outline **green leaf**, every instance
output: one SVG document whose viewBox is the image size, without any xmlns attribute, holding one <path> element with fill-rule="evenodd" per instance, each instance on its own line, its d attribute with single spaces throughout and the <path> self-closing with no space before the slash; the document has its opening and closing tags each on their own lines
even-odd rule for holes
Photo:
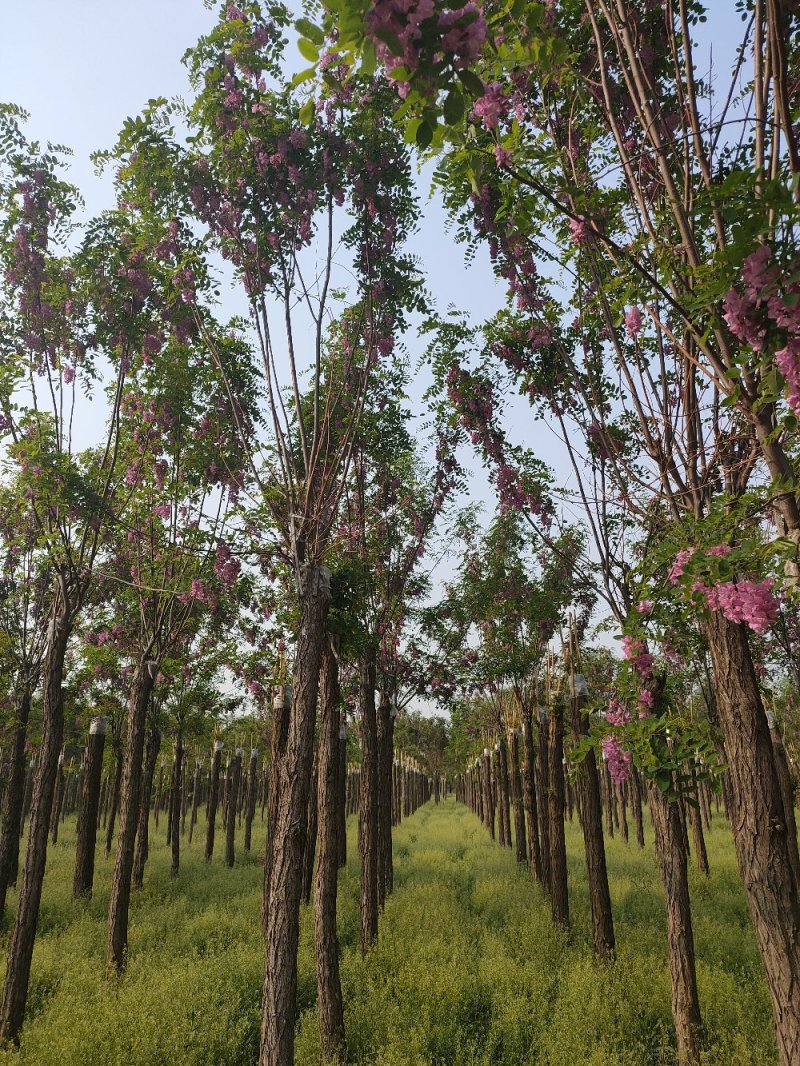
<svg viewBox="0 0 800 1066">
<path fill-rule="evenodd" d="M 654 776 L 654 782 L 657 788 L 663 793 L 667 793 L 672 788 L 672 778 L 670 772 L 663 770 L 658 770 Z"/>
<path fill-rule="evenodd" d="M 302 34 L 304 37 L 308 38 L 318 46 L 322 46 L 324 42 L 324 34 L 322 30 L 307 18 L 300 18 L 295 21 L 294 25 L 298 32 Z"/>
<path fill-rule="evenodd" d="M 427 120 L 423 120 L 417 130 L 415 139 L 417 146 L 423 149 L 429 147 L 433 139 L 434 129 Z"/>
<path fill-rule="evenodd" d="M 301 123 L 305 125 L 310 125 L 313 120 L 316 111 L 314 98 L 309 98 L 300 109 L 298 116 Z"/>
<path fill-rule="evenodd" d="M 367 76 L 373 76 L 377 67 L 377 57 L 374 43 L 371 38 L 366 38 L 362 50 L 362 72 Z"/>
<path fill-rule="evenodd" d="M 460 121 L 464 114 L 465 108 L 465 103 L 463 95 L 456 89 L 453 89 L 444 100 L 443 111 L 445 122 L 450 125 L 453 125 Z"/>
<path fill-rule="evenodd" d="M 404 81 L 409 81 L 412 76 L 412 73 L 407 67 L 399 66 L 394 68 L 388 75 L 389 78 L 393 80 Z"/>
<path fill-rule="evenodd" d="M 294 87 L 299 85 L 311 79 L 315 76 L 317 68 L 313 66 L 294 75 L 290 84 Z"/>
<path fill-rule="evenodd" d="M 412 118 L 406 126 L 404 137 L 405 142 L 409 144 L 416 143 L 417 134 L 424 121 L 420 118 Z"/>
<path fill-rule="evenodd" d="M 313 63 L 317 63 L 319 59 L 319 49 L 312 41 L 306 38 L 300 38 L 297 43 L 298 49 L 304 58 Z"/>
<path fill-rule="evenodd" d="M 475 98 L 481 97 L 484 93 L 484 85 L 481 79 L 470 70 L 459 70 L 457 73 L 462 84 L 469 94 Z"/>
</svg>

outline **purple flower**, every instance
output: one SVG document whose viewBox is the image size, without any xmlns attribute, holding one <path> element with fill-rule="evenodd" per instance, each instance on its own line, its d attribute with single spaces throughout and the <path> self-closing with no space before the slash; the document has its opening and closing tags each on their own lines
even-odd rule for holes
<svg viewBox="0 0 800 1066">
<path fill-rule="evenodd" d="M 636 307 L 630 307 L 625 315 L 625 325 L 628 336 L 635 341 L 637 339 L 642 327 L 643 319 L 641 311 Z"/>
</svg>

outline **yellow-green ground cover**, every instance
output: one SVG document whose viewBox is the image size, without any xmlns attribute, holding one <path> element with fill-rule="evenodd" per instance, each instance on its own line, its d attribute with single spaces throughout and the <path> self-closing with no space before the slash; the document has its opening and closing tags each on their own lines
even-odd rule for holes
<svg viewBox="0 0 800 1066">
<path fill-rule="evenodd" d="M 451 800 L 437 808 L 427 804 L 395 832 L 395 890 L 382 917 L 379 943 L 365 961 L 358 948 L 358 875 L 354 825 L 350 833 L 350 863 L 341 876 L 339 913 L 349 1061 L 394 1066 L 522 1066 L 670 1066 L 674 1063 L 662 896 L 649 836 L 645 852 L 615 839 L 607 845 L 619 951 L 613 969 L 595 963 L 591 953 L 581 833 L 577 821 L 567 827 L 573 933 L 568 937 L 551 927 L 548 903 L 508 851 L 499 849 L 471 813 Z M 112 861 L 98 857 L 95 897 L 86 904 L 71 899 L 75 823 L 69 819 L 50 855 L 22 1050 L 0 1053 L 0 1066 L 245 1066 L 256 1061 L 263 961 L 259 922 L 262 870 L 257 854 L 227 870 L 220 856 L 209 866 L 202 859 L 202 833 L 184 850 L 180 878 L 171 881 L 163 820 L 153 839 L 144 890 L 133 897 L 128 971 L 121 980 L 104 976 L 106 910 Z M 775 1063 L 769 1006 L 726 822 L 718 815 L 707 839 L 712 873 L 708 881 L 691 870 L 700 995 L 706 1027 L 706 1066 L 758 1066 Z M 307 1066 L 318 1063 L 311 912 L 304 908 L 299 963 L 297 1063 Z M 263 827 L 253 834 L 263 847 Z"/>
</svg>

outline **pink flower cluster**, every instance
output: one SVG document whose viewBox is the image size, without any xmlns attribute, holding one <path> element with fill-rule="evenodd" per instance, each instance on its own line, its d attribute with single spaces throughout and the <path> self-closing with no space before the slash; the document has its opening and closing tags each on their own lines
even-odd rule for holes
<svg viewBox="0 0 800 1066">
<path fill-rule="evenodd" d="M 687 565 L 695 553 L 694 548 L 680 550 L 677 554 L 668 575 L 668 578 L 671 584 L 676 585 L 682 576 Z"/>
<path fill-rule="evenodd" d="M 631 307 L 626 311 L 625 318 L 625 326 L 629 338 L 636 340 L 642 328 L 643 320 L 642 313 L 638 307 Z"/>
<path fill-rule="evenodd" d="M 629 724 L 632 719 L 629 711 L 618 701 L 612 698 L 609 702 L 609 708 L 605 713 L 605 717 L 607 721 L 616 726 L 623 726 Z"/>
<path fill-rule="evenodd" d="M 612 734 L 602 739 L 601 746 L 608 763 L 609 770 L 613 781 L 618 784 L 624 783 L 630 776 L 632 757 L 631 752 L 623 749 L 617 737 Z"/>
<path fill-rule="evenodd" d="M 430 21 L 432 28 L 435 15 L 435 0 L 376 0 L 366 18 L 368 29 L 375 43 L 376 51 L 388 73 L 400 66 L 415 71 L 420 63 L 423 40 L 422 24 Z M 438 18 L 435 46 L 431 45 L 432 55 L 440 52 L 452 58 L 454 67 L 462 70 L 478 58 L 487 34 L 487 24 L 476 4 L 470 1 L 461 7 L 444 11 Z M 396 38 L 402 50 L 399 56 L 386 42 L 388 38 Z M 402 83 L 398 83 L 398 88 L 403 96 L 408 88 Z"/>
<path fill-rule="evenodd" d="M 489 130 L 496 128 L 500 119 L 507 111 L 509 102 L 499 82 L 493 82 L 485 85 L 483 94 L 475 103 L 473 109 L 474 115 L 481 120 L 485 128 Z"/>
<path fill-rule="evenodd" d="M 642 640 L 626 635 L 622 639 L 622 649 L 624 657 L 641 677 L 645 679 L 651 678 L 653 673 L 654 656 L 646 650 L 646 646 Z"/>
<path fill-rule="evenodd" d="M 228 546 L 224 543 L 220 543 L 216 551 L 215 566 L 215 572 L 220 579 L 228 586 L 233 585 L 238 577 L 241 567 L 240 561 L 233 556 Z"/>
<path fill-rule="evenodd" d="M 775 363 L 781 373 L 786 380 L 788 391 L 788 402 L 798 416 L 800 416 L 800 344 L 799 340 L 792 339 L 787 346 L 775 354 Z"/>
<path fill-rule="evenodd" d="M 774 582 L 768 579 L 759 582 L 747 581 L 734 581 L 703 589 L 709 607 L 713 610 L 720 611 L 726 618 L 735 623 L 745 623 L 755 632 L 761 634 L 767 631 L 774 623 L 778 614 L 779 602 L 772 590 Z"/>
<path fill-rule="evenodd" d="M 800 283 L 796 280 L 799 263 L 795 262 L 784 277 L 778 264 L 774 262 L 771 248 L 766 245 L 760 247 L 745 260 L 742 269 L 743 289 L 731 288 L 725 296 L 725 319 L 734 336 L 758 351 L 762 351 L 770 329 L 786 330 L 787 343 L 774 354 L 775 365 L 786 380 L 789 405 L 800 415 L 800 305 Z"/>
</svg>

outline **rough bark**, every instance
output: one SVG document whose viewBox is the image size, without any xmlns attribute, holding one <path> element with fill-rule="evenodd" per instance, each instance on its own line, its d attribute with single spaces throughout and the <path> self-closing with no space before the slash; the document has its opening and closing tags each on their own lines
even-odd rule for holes
<svg viewBox="0 0 800 1066">
<path fill-rule="evenodd" d="M 58 841 L 58 833 L 62 810 L 64 804 L 66 781 L 65 783 L 64 760 L 63 750 L 59 756 L 53 806 L 51 817 L 51 840 L 53 845 L 56 845 Z"/>
<path fill-rule="evenodd" d="M 317 837 L 317 798 L 318 776 L 316 770 L 313 770 L 309 795 L 309 802 L 307 818 L 308 829 L 303 864 L 302 898 L 304 903 L 310 904 L 311 900 L 313 887 Z"/>
<path fill-rule="evenodd" d="M 317 797 L 317 865 L 314 889 L 314 915 L 318 1021 L 323 1061 L 344 1061 L 346 1051 L 342 993 L 339 969 L 339 947 L 336 922 L 339 854 L 340 758 L 340 697 L 337 660 L 330 644 L 325 651 L 321 681 Z"/>
<path fill-rule="evenodd" d="M 638 772 L 636 768 L 632 766 L 629 780 L 631 805 L 634 816 L 636 831 L 637 844 L 640 848 L 644 848 L 645 844 L 642 810 L 642 791 Z"/>
<path fill-rule="evenodd" d="M 216 816 L 219 798 L 220 774 L 223 742 L 219 739 L 215 744 L 211 764 L 207 816 L 207 827 L 205 847 L 205 859 L 208 862 L 212 860 L 215 838 Z"/>
<path fill-rule="evenodd" d="M 73 892 L 75 898 L 90 897 L 92 893 L 95 862 L 95 855 L 101 780 L 107 723 L 101 716 L 91 722 L 88 738 L 80 808 L 77 821 L 76 838 L 76 856 Z"/>
<path fill-rule="evenodd" d="M 150 809 L 156 765 L 161 745 L 161 732 L 154 723 L 149 730 L 146 744 L 144 766 L 139 810 L 133 878 L 134 886 L 140 890 L 143 886 L 143 875 L 149 852 L 149 831 Z"/>
<path fill-rule="evenodd" d="M 263 991 L 259 1066 L 293 1066 L 302 857 L 305 849 L 306 817 L 312 765 L 315 722 L 321 660 L 325 641 L 325 627 L 330 595 L 330 573 L 320 565 L 307 564 L 301 573 L 300 611 L 292 696 L 286 731 L 278 750 L 278 758 L 271 771 L 270 793 L 275 795 L 268 847 L 266 894 L 263 910 L 266 945 L 266 961 Z"/>
<path fill-rule="evenodd" d="M 378 902 L 377 879 L 378 874 L 377 797 L 378 772 L 377 753 L 377 720 L 375 700 L 376 669 L 373 653 L 367 652 L 362 660 L 360 683 L 362 757 L 359 805 L 359 848 L 361 860 L 361 889 L 360 893 L 361 945 L 362 954 L 366 954 L 377 937 L 378 927 Z"/>
<path fill-rule="evenodd" d="M 543 884 L 547 892 L 551 893 L 551 853 L 549 803 L 550 783 L 550 763 L 548 747 L 548 735 L 546 711 L 541 707 L 539 711 L 538 734 L 538 758 L 536 762 L 538 803 L 542 864 Z"/>
<path fill-rule="evenodd" d="M 119 831 L 109 905 L 108 922 L 107 961 L 110 968 L 120 971 L 126 964 L 128 924 L 136 832 L 138 823 L 142 768 L 145 739 L 147 710 L 157 671 L 157 663 L 148 659 L 141 659 L 136 667 L 129 697 L 127 732 L 119 811 Z"/>
<path fill-rule="evenodd" d="M 527 864 L 528 859 L 522 782 L 520 766 L 520 739 L 519 734 L 515 729 L 511 734 L 510 757 L 510 777 L 514 816 L 514 827 L 515 851 L 517 862 L 521 864 Z"/>
<path fill-rule="evenodd" d="M 508 752 L 508 745 L 504 729 L 500 734 L 497 751 L 499 798 L 500 817 L 502 826 L 501 843 L 507 847 L 512 848 L 511 819 L 511 795 Z"/>
<path fill-rule="evenodd" d="M 786 821 L 788 852 L 797 890 L 800 886 L 800 855 L 798 851 L 797 826 L 795 811 L 794 790 L 786 752 L 775 722 L 773 714 L 770 721 L 770 733 L 772 741 L 774 759 L 782 796 Z"/>
<path fill-rule="evenodd" d="M 692 795 L 685 801 L 692 834 L 692 843 L 698 868 L 707 878 L 709 875 L 709 864 L 703 829 L 700 802 L 700 792 L 694 767 L 691 771 L 692 789 Z"/>
<path fill-rule="evenodd" d="M 191 846 L 193 838 L 194 829 L 197 822 L 197 816 L 200 794 L 201 783 L 202 765 L 200 760 L 196 758 L 193 778 L 192 793 L 192 802 L 188 837 L 188 841 Z"/>
<path fill-rule="evenodd" d="M 71 625 L 71 612 L 65 589 L 60 587 L 54 600 L 49 626 L 43 673 L 42 714 L 42 736 L 31 801 L 28 843 L 14 922 L 9 943 L 6 974 L 0 1008 L 0 1041 L 18 1041 L 23 1022 L 46 863 L 48 835 L 59 758 L 63 741 L 64 711 L 62 686 L 64 662 Z"/>
<path fill-rule="evenodd" d="M 182 800 L 182 783 L 184 768 L 184 751 L 182 730 L 179 726 L 176 736 L 170 800 L 171 850 L 171 877 L 177 877 L 180 866 L 180 824 Z"/>
<path fill-rule="evenodd" d="M 531 874 L 540 885 L 543 881 L 542 861 L 539 834 L 539 818 L 535 780 L 535 755 L 533 743 L 533 733 L 531 710 L 526 708 L 523 713 L 523 745 L 525 762 L 523 785 L 526 822 L 528 837 L 528 851 Z"/>
<path fill-rule="evenodd" d="M 659 790 L 650 789 L 650 806 L 656 841 L 656 850 L 660 873 L 665 890 L 672 1011 L 676 1035 L 679 1066 L 688 1066 L 699 1061 L 700 1052 L 701 1018 L 697 988 L 694 947 L 684 836 L 679 805 L 675 802 L 670 803 Z"/>
<path fill-rule="evenodd" d="M 549 832 L 550 838 L 551 903 L 553 922 L 568 928 L 570 923 L 568 894 L 566 848 L 564 819 L 565 809 L 563 766 L 563 709 L 556 704 L 550 711 L 548 730 L 548 751 L 550 767 L 550 787 L 548 797 Z"/>
<path fill-rule="evenodd" d="M 122 781 L 123 765 L 123 753 L 121 739 L 117 736 L 112 736 L 112 745 L 114 752 L 114 773 L 109 812 L 106 829 L 105 846 L 105 857 L 109 856 L 111 852 L 119 804 Z"/>
<path fill-rule="evenodd" d="M 226 848 L 225 861 L 227 866 L 232 869 L 235 859 L 236 804 L 240 783 L 243 753 L 241 748 L 236 748 L 229 774 L 230 791 L 226 829 Z"/>
<path fill-rule="evenodd" d="M 25 686 L 20 697 L 3 803 L 2 832 L 0 836 L 0 920 L 4 916 L 8 887 L 16 883 L 19 863 L 19 842 L 21 830 L 25 788 L 25 773 L 26 769 L 25 748 L 31 705 L 31 692 L 29 687 Z"/>
<path fill-rule="evenodd" d="M 600 958 L 613 958 L 615 950 L 615 937 L 608 879 L 602 819 L 600 784 L 595 751 L 590 749 L 579 768 L 578 786 L 580 798 L 581 820 L 590 899 L 594 951 Z M 588 732 L 588 722 L 581 712 L 582 696 L 575 696 L 570 700 L 573 733 L 576 740 L 583 738 Z"/>
<path fill-rule="evenodd" d="M 340 721 L 338 747 L 339 768 L 338 789 L 337 824 L 338 852 L 338 863 L 341 868 L 347 865 L 347 830 L 346 826 L 347 812 L 347 727 L 340 713 Z"/>
<path fill-rule="evenodd" d="M 769 728 L 751 658 L 746 630 L 715 612 L 710 614 L 706 627 L 714 674 L 716 706 L 723 737 L 729 777 L 728 810 L 741 874 L 771 997 L 781 1065 L 788 1066 L 800 1062 L 800 911 L 787 838 L 786 814 L 775 764 Z"/>
<path fill-rule="evenodd" d="M 394 705 L 393 692 L 382 690 L 377 713 L 377 750 L 378 760 L 377 783 L 377 848 L 378 852 L 377 867 L 377 888 L 379 909 L 383 909 L 386 898 L 392 891 L 393 883 L 392 848 L 392 780 L 394 733 Z"/>
<path fill-rule="evenodd" d="M 247 793 L 245 819 L 244 850 L 248 852 L 251 850 L 252 834 L 252 824 L 255 813 L 258 789 L 258 777 L 257 773 L 258 755 L 258 749 L 252 747 L 250 755 L 247 784 Z"/>
</svg>

